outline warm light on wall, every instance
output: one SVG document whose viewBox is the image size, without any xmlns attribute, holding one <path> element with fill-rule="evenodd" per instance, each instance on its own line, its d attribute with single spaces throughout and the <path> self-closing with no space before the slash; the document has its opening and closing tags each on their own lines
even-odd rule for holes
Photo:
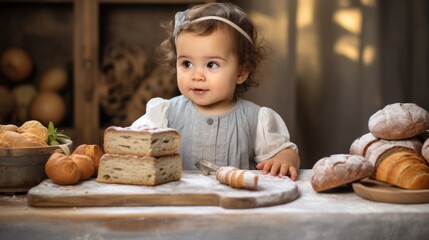
<svg viewBox="0 0 429 240">
<path fill-rule="evenodd" d="M 375 47 L 373 46 L 366 46 L 363 51 L 363 61 L 364 65 L 368 66 L 371 65 L 374 61 L 376 53 L 375 52 Z"/>
<path fill-rule="evenodd" d="M 261 36 L 266 40 L 268 40 L 273 49 L 275 49 L 278 54 L 285 56 L 287 51 L 285 42 L 286 42 L 287 31 L 288 21 L 287 17 L 285 13 L 275 15 L 275 17 L 261 13 L 262 12 L 253 11 L 249 13 L 249 14 L 252 19 L 257 27 L 257 28 L 261 30 Z"/>
<path fill-rule="evenodd" d="M 297 15 L 297 23 L 296 23 L 298 28 L 304 28 L 313 24 L 314 18 L 314 10 L 313 12 L 314 6 L 314 0 L 300 0 L 299 2 L 298 0 Z"/>
<path fill-rule="evenodd" d="M 348 31 L 355 34 L 360 34 L 361 32 L 362 18 L 362 14 L 360 10 L 355 8 L 351 8 L 353 9 L 348 9 L 338 10 L 334 15 L 334 22 Z"/>
<path fill-rule="evenodd" d="M 340 37 L 334 45 L 334 52 L 337 54 L 342 55 L 348 58 L 353 61 L 358 61 L 359 59 L 359 41 L 358 37 L 351 35 L 346 35 L 341 37 Z"/>
<path fill-rule="evenodd" d="M 377 1 L 375 0 L 360 0 L 360 1 L 363 6 L 372 7 L 376 7 L 377 3 Z"/>
</svg>

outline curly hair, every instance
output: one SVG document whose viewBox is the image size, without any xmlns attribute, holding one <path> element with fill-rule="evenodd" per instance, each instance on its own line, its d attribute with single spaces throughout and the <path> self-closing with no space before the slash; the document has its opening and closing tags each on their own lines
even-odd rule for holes
<svg viewBox="0 0 429 240">
<path fill-rule="evenodd" d="M 242 9 L 235 5 L 230 3 L 207 3 L 209 4 L 196 5 L 189 10 L 186 21 L 180 27 L 180 31 L 192 32 L 202 36 L 208 35 L 218 29 L 227 27 L 232 29 L 231 33 L 235 39 L 237 55 L 239 58 L 239 64 L 250 71 L 248 79 L 243 83 L 236 86 L 236 91 L 244 92 L 250 87 L 255 87 L 259 86 L 259 81 L 253 78 L 256 69 L 266 55 L 266 51 L 258 37 L 256 29 L 253 23 L 247 14 Z M 160 57 L 159 59 L 161 64 L 175 68 L 177 56 L 175 31 L 172 20 L 166 24 L 161 25 L 167 30 L 169 35 L 167 39 L 162 42 L 159 49 Z M 241 28 L 249 35 L 253 42 L 252 44 L 247 38 L 227 24 L 223 22 L 215 20 L 209 20 L 193 22 L 191 21 L 205 16 L 218 16 L 230 20 Z"/>
</svg>

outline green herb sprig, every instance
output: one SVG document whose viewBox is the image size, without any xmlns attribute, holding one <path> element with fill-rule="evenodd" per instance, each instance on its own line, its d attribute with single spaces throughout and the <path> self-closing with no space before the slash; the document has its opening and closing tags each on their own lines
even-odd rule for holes
<svg viewBox="0 0 429 240">
<path fill-rule="evenodd" d="M 64 134 L 63 135 L 61 130 L 61 132 L 58 132 L 57 128 L 55 128 L 53 123 L 51 122 L 49 122 L 48 127 L 48 144 L 51 145 L 57 145 L 66 143 L 69 139 L 70 140 L 72 139 L 68 136 Z"/>
</svg>

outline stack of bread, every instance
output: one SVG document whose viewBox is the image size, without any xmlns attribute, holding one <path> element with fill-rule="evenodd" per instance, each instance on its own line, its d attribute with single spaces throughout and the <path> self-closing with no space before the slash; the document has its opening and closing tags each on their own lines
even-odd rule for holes
<svg viewBox="0 0 429 240">
<path fill-rule="evenodd" d="M 318 192 L 333 188 L 368 177 L 381 181 L 406 189 L 429 189 L 429 112 L 413 103 L 394 103 L 386 106 L 371 116 L 368 122 L 369 132 L 358 138 L 351 144 L 349 154 L 343 154 L 341 158 L 336 155 L 328 157 L 329 161 L 324 158 L 319 160 L 313 167 L 313 175 L 311 181 L 314 190 Z M 354 158 L 359 157 L 360 161 L 348 161 L 344 159 L 352 159 L 351 155 Z M 326 166 L 326 162 L 331 163 Z"/>
<path fill-rule="evenodd" d="M 37 147 L 43 147 L 48 146 L 48 129 L 39 122 L 35 120 L 29 120 L 24 123 L 19 127 L 15 125 L 11 124 L 4 125 L 0 125 L 0 148 L 14 148 Z"/>
<path fill-rule="evenodd" d="M 99 182 L 108 183 L 129 184 L 153 186 L 180 179 L 182 175 L 182 160 L 178 150 L 180 143 L 180 135 L 176 130 L 169 128 L 160 128 L 147 126 L 133 127 L 124 127 L 112 126 L 105 129 L 104 140 L 104 147 L 105 153 L 100 161 L 99 170 L 97 180 Z"/>
</svg>

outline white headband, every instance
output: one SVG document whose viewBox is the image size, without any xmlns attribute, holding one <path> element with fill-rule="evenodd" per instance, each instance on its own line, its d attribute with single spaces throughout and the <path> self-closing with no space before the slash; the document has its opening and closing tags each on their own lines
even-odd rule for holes
<svg viewBox="0 0 429 240">
<path fill-rule="evenodd" d="M 208 20 L 216 20 L 221 21 L 229 25 L 235 29 L 239 32 L 253 45 L 253 41 L 251 37 L 240 27 L 231 21 L 225 18 L 217 16 L 205 16 L 207 17 L 202 17 L 189 22 L 190 23 L 198 22 Z M 174 36 L 176 39 L 181 29 L 180 28 L 187 20 L 187 14 L 189 10 L 184 11 L 186 12 L 178 12 L 175 17 Z"/>
</svg>

